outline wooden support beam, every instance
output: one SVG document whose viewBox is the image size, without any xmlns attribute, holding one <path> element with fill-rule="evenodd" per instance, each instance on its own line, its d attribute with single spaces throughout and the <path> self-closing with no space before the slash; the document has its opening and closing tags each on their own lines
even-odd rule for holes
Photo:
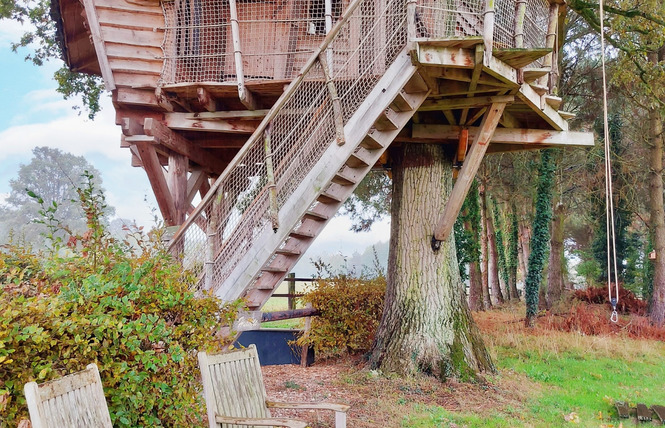
<svg viewBox="0 0 665 428">
<path fill-rule="evenodd" d="M 187 181 L 187 197 L 186 201 L 189 206 L 194 198 L 201 188 L 204 182 L 207 181 L 207 175 L 202 169 L 198 168 L 192 171 Z"/>
<path fill-rule="evenodd" d="M 190 160 L 202 166 L 206 171 L 218 174 L 221 172 L 221 168 L 227 163 L 210 152 L 194 145 L 188 140 L 161 123 L 151 118 L 146 118 L 144 122 L 144 128 L 146 135 L 155 137 L 159 143 L 175 152 L 185 156 Z"/>
<path fill-rule="evenodd" d="M 450 235 L 454 223 L 457 217 L 490 142 L 492 136 L 499 122 L 499 120 L 506 106 L 506 102 L 500 103 L 492 103 L 482 122 L 470 148 L 465 161 L 460 171 L 456 182 L 451 192 L 443 212 L 434 230 L 432 241 L 433 250 L 436 251 L 440 248 L 441 242 L 447 239 Z"/>
<path fill-rule="evenodd" d="M 427 70 L 430 75 L 442 79 L 465 82 L 471 82 L 473 75 L 473 70 L 449 68 L 428 68 Z M 478 79 L 478 85 L 496 86 L 497 90 L 501 88 L 520 86 L 515 82 L 507 82 L 503 79 L 499 79 L 491 76 L 481 74 Z"/>
<path fill-rule="evenodd" d="M 82 0 L 88 26 L 92 39 L 93 44 L 100 67 L 101 72 L 105 85 L 106 90 L 111 91 L 115 90 L 116 88 L 112 70 L 109 63 L 108 56 L 106 52 L 105 43 L 102 34 L 98 16 L 93 0 Z"/>
<path fill-rule="evenodd" d="M 153 143 L 147 142 L 138 142 L 134 144 L 140 157 L 143 167 L 146 172 L 154 194 L 166 225 L 171 226 L 179 224 L 176 220 L 177 216 L 176 212 L 176 208 L 165 177 Z"/>
<path fill-rule="evenodd" d="M 479 79 L 482 71 L 482 62 L 484 53 L 484 49 L 482 45 L 477 45 L 475 49 L 475 65 L 472 74 L 471 81 L 469 85 L 469 92 L 466 97 L 470 98 L 473 97 L 478 84 Z M 465 108 L 462 112 L 460 118 L 460 124 L 467 124 L 467 117 L 469 112 L 469 108 Z"/>
<path fill-rule="evenodd" d="M 474 108 L 483 107 L 492 104 L 497 104 L 501 103 L 505 104 L 514 102 L 514 96 L 508 95 L 503 96 L 485 97 L 459 98 L 435 100 L 426 100 L 418 110 L 421 111 L 441 111 L 468 108 Z"/>
<path fill-rule="evenodd" d="M 185 220 L 188 208 L 190 204 L 187 200 L 188 195 L 187 188 L 187 175 L 189 163 L 186 157 L 177 153 L 169 153 L 168 178 L 168 185 L 173 200 L 175 211 L 173 221 L 176 224 L 182 224 Z"/>
<path fill-rule="evenodd" d="M 253 122 L 246 120 L 223 119 L 215 120 L 199 120 L 195 119 L 196 113 L 166 113 L 164 123 L 168 128 L 173 129 L 191 131 L 200 131 L 226 133 L 241 134 L 251 135 L 258 126 L 258 121 Z"/>
<path fill-rule="evenodd" d="M 585 132 L 561 131 L 514 128 L 496 128 L 490 141 L 491 144 L 528 145 L 539 145 L 566 147 L 592 147 L 594 143 L 593 133 Z M 457 140 L 460 132 L 463 128 L 459 126 L 423 124 L 414 124 L 412 130 L 412 138 L 416 141 L 432 143 Z M 480 131 L 480 127 L 468 127 L 469 138 L 475 139 Z"/>
<path fill-rule="evenodd" d="M 417 58 L 419 63 L 425 66 L 442 66 L 456 68 L 465 68 L 470 69 L 475 66 L 475 59 L 474 50 L 470 49 L 439 47 L 419 44 L 417 47 Z"/>
<path fill-rule="evenodd" d="M 199 104 L 205 109 L 209 112 L 217 112 L 217 104 L 216 100 L 206 89 L 202 87 L 197 87 L 197 99 Z"/>
<path fill-rule="evenodd" d="M 181 116 L 185 119 L 203 121 L 213 121 L 236 120 L 240 120 L 259 121 L 265 117 L 269 110 L 264 109 L 260 110 L 236 110 L 226 111 L 206 112 L 184 113 L 176 113 Z"/>
<path fill-rule="evenodd" d="M 500 118 L 500 123 L 503 127 L 508 128 L 517 128 L 521 127 L 519 122 L 513 115 L 506 111 L 504 111 L 504 112 L 501 119 Z"/>
</svg>

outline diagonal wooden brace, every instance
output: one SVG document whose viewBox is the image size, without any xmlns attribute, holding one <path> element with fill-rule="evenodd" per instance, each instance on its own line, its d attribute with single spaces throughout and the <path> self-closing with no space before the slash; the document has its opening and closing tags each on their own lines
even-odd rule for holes
<svg viewBox="0 0 665 428">
<path fill-rule="evenodd" d="M 436 226 L 432 240 L 432 246 L 434 251 L 438 250 L 442 241 L 445 241 L 449 236 L 463 203 L 481 163 L 493 134 L 498 124 L 507 103 L 503 102 L 501 103 L 493 103 L 485 115 L 479 128 L 479 132 L 475 137 L 467 155 L 443 212 Z"/>
</svg>

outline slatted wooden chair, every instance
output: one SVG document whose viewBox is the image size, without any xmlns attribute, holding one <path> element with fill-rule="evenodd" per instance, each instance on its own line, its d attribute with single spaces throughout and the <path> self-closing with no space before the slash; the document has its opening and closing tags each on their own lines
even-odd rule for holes
<svg viewBox="0 0 665 428">
<path fill-rule="evenodd" d="M 112 424 L 109 414 L 98 369 L 95 364 L 89 364 L 85 370 L 54 380 L 39 385 L 34 382 L 25 383 L 24 390 L 29 410 L 32 428 L 112 428 Z"/>
<path fill-rule="evenodd" d="M 335 428 L 346 428 L 346 413 L 351 406 L 334 403 L 288 403 L 267 401 L 258 354 L 254 345 L 250 345 L 248 348 L 217 355 L 209 355 L 204 352 L 198 354 L 199 364 L 201 371 L 208 418 L 210 428 L 230 428 L 250 426 L 274 426 L 298 428 L 305 428 L 307 423 L 293 419 L 277 418 L 271 417 L 269 408 L 313 409 L 335 410 Z"/>
</svg>

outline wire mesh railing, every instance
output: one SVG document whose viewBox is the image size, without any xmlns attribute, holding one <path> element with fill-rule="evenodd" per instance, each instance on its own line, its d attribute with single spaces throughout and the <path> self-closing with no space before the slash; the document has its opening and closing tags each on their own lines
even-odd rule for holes
<svg viewBox="0 0 665 428">
<path fill-rule="evenodd" d="M 262 245 L 254 239 L 269 228 L 275 227 L 273 214 L 293 195 L 297 187 L 314 167 L 328 147 L 337 140 L 336 116 L 341 115 L 343 124 L 347 123 L 406 44 L 406 0 L 377 1 L 373 0 L 355 0 L 339 22 L 313 54 L 299 76 L 288 88 L 238 154 L 217 181 L 171 242 L 170 251 L 182 260 L 184 266 L 199 276 L 199 288 L 214 289 L 222 284 L 253 245 Z M 336 98 L 331 95 L 326 76 L 330 78 L 336 88 Z"/>
<path fill-rule="evenodd" d="M 334 24 L 341 20 L 341 12 L 349 6 L 349 0 L 296 0 L 237 2 L 233 0 L 163 0 L 162 5 L 165 17 L 164 62 L 161 84 L 189 82 L 238 82 L 239 60 L 245 82 L 280 79 L 291 80 L 296 77 L 309 58 L 314 53 Z M 440 39 L 478 37 L 483 35 L 483 19 L 488 0 L 418 0 L 415 19 L 416 37 Z M 526 2 L 526 13 L 522 32 L 525 48 L 544 47 L 549 15 L 549 0 L 495 0 L 494 5 L 494 48 L 515 48 L 516 15 L 519 2 Z M 358 32 L 347 30 L 339 36 L 338 45 L 344 40 L 347 46 L 336 46 L 339 54 L 353 52 L 359 45 Z M 363 5 L 364 21 L 375 10 L 385 9 L 390 2 L 375 0 Z M 337 54 L 332 68 L 344 62 L 343 57 Z M 235 33 L 232 24 L 234 20 L 238 23 Z M 406 2 L 399 5 L 405 11 Z"/>
</svg>

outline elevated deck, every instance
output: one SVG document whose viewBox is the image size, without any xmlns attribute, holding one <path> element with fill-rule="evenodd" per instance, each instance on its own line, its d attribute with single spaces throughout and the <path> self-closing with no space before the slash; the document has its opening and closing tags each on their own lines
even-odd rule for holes
<svg viewBox="0 0 665 428">
<path fill-rule="evenodd" d="M 370 169 L 382 167 L 390 144 L 427 143 L 454 145 L 460 174 L 435 236 L 445 240 L 485 153 L 593 144 L 592 135 L 567 131 L 570 114 L 559 111 L 562 99 L 556 97 L 558 37 L 563 5 L 545 0 L 448 0 L 351 0 L 284 0 L 280 2 L 227 0 L 83 0 L 81 11 L 73 0 L 59 0 L 60 11 L 79 10 L 84 17 L 61 13 L 60 32 L 71 68 L 101 74 L 113 96 L 117 123 L 122 129 L 122 145 L 130 150 L 133 165 L 145 168 L 166 224 L 179 227 L 170 250 L 199 275 L 199 287 L 210 288 L 228 300 L 244 296 L 252 307 L 259 308 Z"/>
</svg>

